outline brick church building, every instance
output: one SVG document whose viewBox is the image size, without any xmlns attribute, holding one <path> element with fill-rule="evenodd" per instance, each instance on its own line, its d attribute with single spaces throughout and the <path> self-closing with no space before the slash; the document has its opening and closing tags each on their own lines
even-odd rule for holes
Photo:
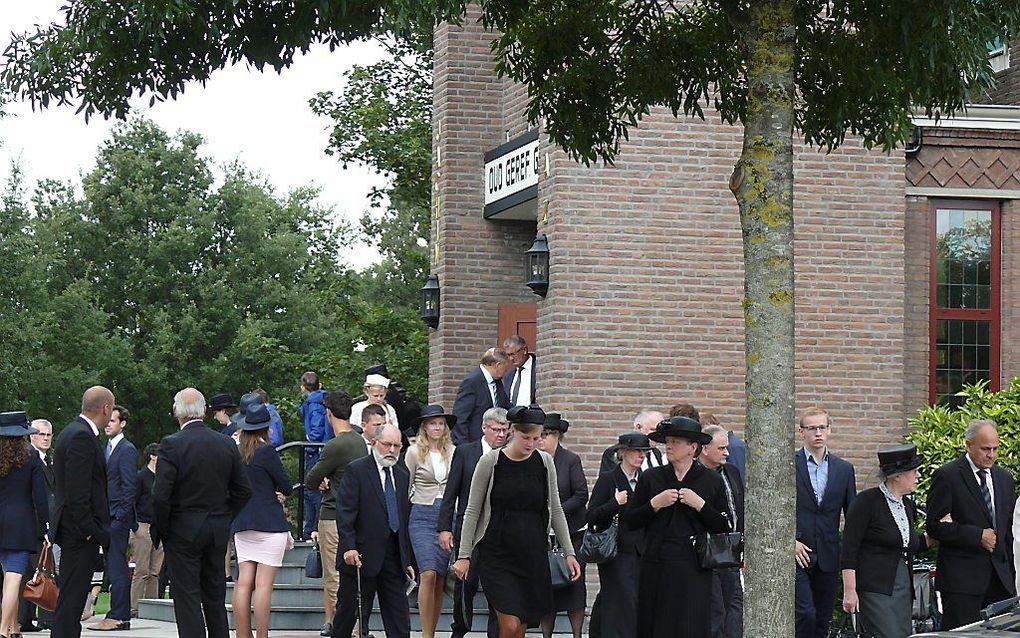
<svg viewBox="0 0 1020 638">
<path fill-rule="evenodd" d="M 634 129 L 615 166 L 585 166 L 571 161 L 526 120 L 526 89 L 494 74 L 490 35 L 471 13 L 461 26 L 440 25 L 435 32 L 432 274 L 439 276 L 441 318 L 430 339 L 430 400 L 451 407 L 459 384 L 486 350 L 514 332 L 525 335 L 538 358 L 537 396 L 545 410 L 560 412 L 573 423 L 565 444 L 582 455 L 590 481 L 602 450 L 631 425 L 635 412 L 686 402 L 717 415 L 725 427 L 744 430 L 743 264 L 738 210 L 727 184 L 740 150 L 742 132 L 709 114 L 706 120 L 675 118 L 664 110 L 655 112 Z M 916 122 L 918 133 L 909 149 L 886 153 L 849 141 L 830 155 L 802 146 L 795 157 L 796 353 L 797 409 L 817 404 L 830 410 L 833 427 L 831 448 L 869 470 L 874 468 L 874 449 L 902 440 L 910 415 L 931 402 L 947 399 L 965 381 L 986 377 L 996 389 L 1020 371 L 1020 263 L 1020 46 L 991 51 L 1001 77 L 986 103 L 950 120 Z M 548 293 L 541 298 L 526 287 L 525 254 L 538 234 L 547 236 L 550 263 Z"/>
</svg>

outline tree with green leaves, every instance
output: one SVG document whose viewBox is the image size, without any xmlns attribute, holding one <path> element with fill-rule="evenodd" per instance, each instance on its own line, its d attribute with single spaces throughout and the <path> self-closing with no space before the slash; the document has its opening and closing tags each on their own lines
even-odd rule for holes
<svg viewBox="0 0 1020 638">
<path fill-rule="evenodd" d="M 496 69 L 528 87 L 530 119 L 544 121 L 544 132 L 573 157 L 586 162 L 613 160 L 628 132 L 655 106 L 666 106 L 676 115 L 704 117 L 708 105 L 726 122 L 743 126 L 744 142 L 730 182 L 743 229 L 745 268 L 747 438 L 755 452 L 749 460 L 746 623 L 762 638 L 783 637 L 793 634 L 793 585 L 794 489 L 792 466 L 794 384 L 793 135 L 821 148 L 834 149 L 850 135 L 890 150 L 909 135 L 912 109 L 945 116 L 960 111 L 971 97 L 994 82 L 985 44 L 997 37 L 1013 38 L 1020 23 L 1020 4 L 1008 1 L 940 0 L 700 0 L 566 1 L 481 0 L 484 22 L 496 31 Z M 287 8 L 235 16 L 240 27 L 223 17 L 235 10 L 235 3 L 184 1 L 181 12 L 149 17 L 156 2 L 137 0 L 122 4 L 143 14 L 141 19 L 102 16 L 97 3 L 80 2 L 92 11 L 69 11 L 66 24 L 15 40 L 3 78 L 16 92 L 42 102 L 78 99 L 85 112 L 122 113 L 133 91 L 172 97 L 188 79 L 206 80 L 210 71 L 234 59 L 286 65 L 288 52 L 324 38 L 323 21 L 308 20 L 280 25 L 278 13 L 310 7 L 349 7 L 349 3 L 258 3 Z M 441 20 L 459 15 L 464 3 L 438 1 L 420 6 Z M 252 48 L 255 22 L 270 44 Z M 363 4 L 392 17 L 393 2 Z M 350 30 L 327 32 L 331 38 L 357 34 Z"/>
</svg>

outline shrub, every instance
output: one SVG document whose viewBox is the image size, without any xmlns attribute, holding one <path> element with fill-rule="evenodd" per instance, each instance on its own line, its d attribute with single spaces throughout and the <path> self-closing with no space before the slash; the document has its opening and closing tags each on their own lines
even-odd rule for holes
<svg viewBox="0 0 1020 638">
<path fill-rule="evenodd" d="M 919 483 L 916 496 L 918 502 L 925 503 L 933 472 L 940 466 L 962 455 L 965 451 L 964 438 L 967 424 L 974 420 L 985 419 L 995 421 L 999 427 L 1000 442 L 998 463 L 1016 478 L 1020 472 L 1020 378 L 1015 378 L 1007 388 L 995 393 L 988 390 L 988 381 L 982 381 L 972 386 L 965 387 L 961 394 L 967 397 L 966 403 L 958 409 L 951 409 L 941 405 L 931 406 L 922 410 L 909 421 L 910 432 L 906 440 L 918 446 L 918 452 L 925 458 L 919 473 Z"/>
</svg>

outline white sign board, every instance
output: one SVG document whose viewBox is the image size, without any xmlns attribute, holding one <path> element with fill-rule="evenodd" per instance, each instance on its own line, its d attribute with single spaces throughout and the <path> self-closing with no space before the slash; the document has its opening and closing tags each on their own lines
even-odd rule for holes
<svg viewBox="0 0 1020 638">
<path fill-rule="evenodd" d="M 485 215 L 489 216 L 497 212 L 531 199 L 537 198 L 537 188 L 540 170 L 539 145 L 537 131 L 532 131 L 485 154 L 484 174 L 485 184 Z"/>
</svg>

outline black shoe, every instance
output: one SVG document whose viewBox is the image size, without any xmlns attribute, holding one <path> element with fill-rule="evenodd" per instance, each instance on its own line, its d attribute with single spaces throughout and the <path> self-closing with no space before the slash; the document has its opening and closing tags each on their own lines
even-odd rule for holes
<svg viewBox="0 0 1020 638">
<path fill-rule="evenodd" d="M 332 636 L 332 627 L 331 623 L 324 623 L 321 628 L 319 634 L 321 637 L 328 638 Z"/>
<path fill-rule="evenodd" d="M 32 633 L 42 631 L 41 627 L 34 624 L 26 624 L 21 627 L 21 633 Z"/>
</svg>

